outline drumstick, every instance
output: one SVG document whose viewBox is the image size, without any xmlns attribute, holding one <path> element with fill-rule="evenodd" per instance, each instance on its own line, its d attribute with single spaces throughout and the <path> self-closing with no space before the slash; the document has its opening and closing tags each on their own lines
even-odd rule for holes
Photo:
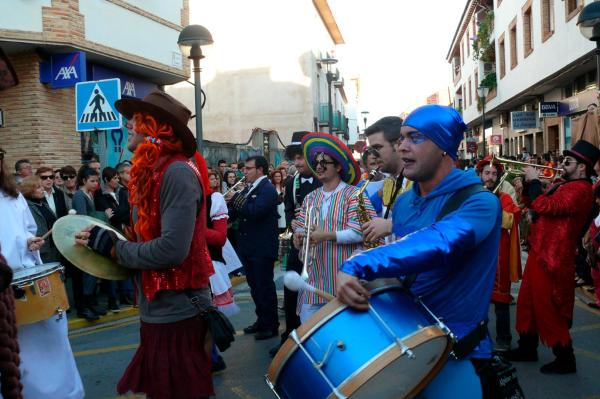
<svg viewBox="0 0 600 399">
<path fill-rule="evenodd" d="M 284 285 L 289 289 L 293 291 L 305 290 L 314 293 L 325 300 L 330 301 L 334 299 L 334 296 L 311 285 L 304 281 L 298 273 L 294 271 L 287 271 L 284 275 Z"/>
<path fill-rule="evenodd" d="M 52 229 L 51 229 L 42 236 L 40 238 L 44 240 L 49 237 L 52 233 Z"/>
</svg>

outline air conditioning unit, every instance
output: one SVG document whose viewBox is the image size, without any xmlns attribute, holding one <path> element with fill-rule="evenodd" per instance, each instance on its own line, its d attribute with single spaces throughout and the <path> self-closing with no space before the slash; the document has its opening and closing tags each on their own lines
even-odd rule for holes
<svg viewBox="0 0 600 399">
<path fill-rule="evenodd" d="M 495 72 L 495 63 L 487 62 L 485 63 L 483 63 L 483 75 L 484 77 L 488 75 L 490 73 Z"/>
<path fill-rule="evenodd" d="M 509 117 L 508 114 L 503 113 L 499 115 L 499 124 L 501 127 L 505 127 L 508 125 L 508 121 Z"/>
</svg>

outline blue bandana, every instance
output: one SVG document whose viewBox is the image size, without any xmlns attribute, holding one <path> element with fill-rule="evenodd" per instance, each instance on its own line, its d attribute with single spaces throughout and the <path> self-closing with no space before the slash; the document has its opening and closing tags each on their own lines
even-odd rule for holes
<svg viewBox="0 0 600 399">
<path fill-rule="evenodd" d="M 440 148 L 454 159 L 456 159 L 459 145 L 463 139 L 463 135 L 467 128 L 460 114 L 452 107 L 436 105 L 426 105 L 418 108 L 409 114 L 402 126 L 409 126 L 417 130 L 425 135 L 430 139 Z"/>
</svg>

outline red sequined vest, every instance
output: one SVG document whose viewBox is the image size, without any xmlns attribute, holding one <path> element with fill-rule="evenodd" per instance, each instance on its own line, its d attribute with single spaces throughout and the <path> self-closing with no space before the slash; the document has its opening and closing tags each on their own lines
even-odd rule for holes
<svg viewBox="0 0 600 399">
<path fill-rule="evenodd" d="M 142 271 L 141 281 L 144 294 L 149 301 L 153 300 L 157 292 L 164 290 L 175 290 L 198 289 L 209 285 L 209 277 L 214 271 L 205 238 L 206 222 L 206 201 L 202 201 L 201 209 L 196 213 L 196 221 L 193 236 L 188 255 L 182 263 L 168 268 L 156 270 L 146 270 Z M 152 194 L 151 192 L 152 203 L 150 213 L 151 223 L 150 227 L 153 238 L 159 237 L 161 233 L 160 196 L 160 188 L 167 168 L 175 161 L 183 161 L 193 170 L 203 191 L 206 189 L 202 186 L 200 174 L 195 165 L 182 155 L 176 155 L 169 158 L 159 166 L 153 175 Z"/>
</svg>

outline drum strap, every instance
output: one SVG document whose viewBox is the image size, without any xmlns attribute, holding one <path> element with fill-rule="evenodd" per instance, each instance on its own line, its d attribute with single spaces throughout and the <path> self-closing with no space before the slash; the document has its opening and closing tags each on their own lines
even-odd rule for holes
<svg viewBox="0 0 600 399">
<path fill-rule="evenodd" d="M 487 329 L 488 320 L 486 319 L 478 323 L 477 327 L 465 336 L 456 342 L 453 346 L 452 351 L 452 355 L 458 359 L 462 359 L 472 352 L 487 335 L 488 333 L 488 327 Z"/>
<path fill-rule="evenodd" d="M 436 222 L 444 218 L 444 217 L 460 208 L 461 205 L 471 196 L 480 192 L 490 191 L 481 184 L 474 184 L 472 185 L 466 186 L 452 194 L 444 204 L 440 212 L 436 218 Z M 402 283 L 403 289 L 409 290 L 416 278 L 416 274 L 412 274 L 405 276 Z"/>
</svg>

